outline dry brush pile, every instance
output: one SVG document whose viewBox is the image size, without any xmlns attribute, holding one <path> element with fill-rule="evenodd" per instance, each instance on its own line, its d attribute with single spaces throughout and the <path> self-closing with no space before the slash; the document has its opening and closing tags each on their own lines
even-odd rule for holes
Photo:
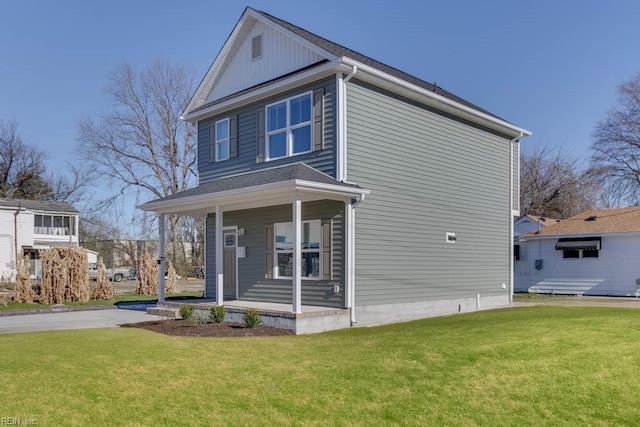
<svg viewBox="0 0 640 427">
<path fill-rule="evenodd" d="M 31 262 L 29 257 L 27 256 L 18 261 L 16 279 L 16 285 L 14 293 L 14 301 L 20 303 L 33 303 L 35 295 L 31 282 L 30 271 Z"/>
<path fill-rule="evenodd" d="M 136 294 L 145 295 L 154 295 L 158 294 L 158 268 L 157 261 L 148 255 L 143 255 L 137 260 L 138 281 L 138 285 L 136 290 Z"/>
<path fill-rule="evenodd" d="M 137 260 L 138 281 L 138 285 L 136 290 L 136 294 L 147 295 L 157 295 L 159 292 L 159 286 L 158 282 L 159 274 L 159 268 L 157 260 L 149 255 L 144 255 Z M 165 294 L 176 293 L 176 286 L 177 276 L 176 271 L 171 261 L 167 261 L 167 274 L 165 282 Z"/>
<path fill-rule="evenodd" d="M 87 254 L 84 249 L 73 247 L 55 247 L 50 249 L 40 251 L 40 258 L 42 262 L 42 274 L 40 302 L 44 304 L 57 304 L 74 301 L 83 302 L 89 301 L 90 294 L 89 289 L 89 278 Z"/>
<path fill-rule="evenodd" d="M 114 298 L 114 292 L 113 287 L 107 276 L 105 267 L 101 256 L 98 261 L 97 276 L 96 283 L 96 287 L 93 293 L 92 298 L 96 300 L 110 300 Z"/>
</svg>

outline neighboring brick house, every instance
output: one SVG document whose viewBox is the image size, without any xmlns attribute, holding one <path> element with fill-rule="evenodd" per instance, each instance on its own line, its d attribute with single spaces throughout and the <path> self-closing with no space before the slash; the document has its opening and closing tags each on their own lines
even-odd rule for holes
<svg viewBox="0 0 640 427">
<path fill-rule="evenodd" d="M 373 324 L 508 305 L 511 297 L 512 219 L 518 213 L 519 140 L 530 133 L 432 84 L 374 60 L 261 11 L 247 8 L 219 53 L 184 112 L 183 119 L 198 125 L 198 187 L 141 205 L 146 211 L 206 217 L 206 296 L 222 304 L 225 298 L 292 304 L 292 313 L 300 313 L 305 305 L 350 309 L 350 323 Z"/>
</svg>

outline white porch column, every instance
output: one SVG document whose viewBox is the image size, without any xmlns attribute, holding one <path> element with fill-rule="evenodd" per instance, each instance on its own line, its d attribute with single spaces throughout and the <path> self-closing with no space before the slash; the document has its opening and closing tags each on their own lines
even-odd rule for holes
<svg viewBox="0 0 640 427">
<path fill-rule="evenodd" d="M 346 298 L 346 308 L 353 308 L 353 296 L 354 292 L 352 279 L 353 265 L 352 254 L 353 250 L 352 231 L 353 210 L 351 200 L 345 202 L 345 228 L 346 226 L 345 239 L 345 268 L 346 272 L 345 276 Z"/>
<path fill-rule="evenodd" d="M 349 238 L 348 261 L 350 265 L 350 268 L 348 273 L 351 286 L 350 292 L 351 302 L 351 310 L 350 319 L 352 326 L 357 323 L 356 312 L 356 233 L 355 229 L 356 223 L 356 213 L 354 205 L 350 202 L 348 212 L 348 232 Z"/>
<path fill-rule="evenodd" d="M 215 268 L 216 274 L 216 305 L 224 305 L 223 296 L 223 219 L 223 214 L 222 209 L 219 205 L 216 206 L 215 219 L 215 244 L 216 264 Z"/>
<path fill-rule="evenodd" d="M 301 304 L 301 266 L 302 254 L 301 250 L 302 230 L 301 200 L 299 196 L 295 196 L 293 202 L 293 278 L 293 313 L 302 313 Z"/>
<path fill-rule="evenodd" d="M 159 293 L 158 300 L 160 302 L 165 302 L 165 214 L 159 214 L 159 249 L 158 261 L 159 265 L 158 274 Z"/>
</svg>

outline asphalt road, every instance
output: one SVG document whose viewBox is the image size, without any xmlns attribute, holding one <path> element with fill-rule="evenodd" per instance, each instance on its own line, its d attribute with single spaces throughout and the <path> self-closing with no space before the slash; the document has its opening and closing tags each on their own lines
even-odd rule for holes
<svg viewBox="0 0 640 427">
<path fill-rule="evenodd" d="M 125 323 L 132 323 L 153 320 L 160 320 L 161 316 L 149 315 L 144 311 L 125 309 L 106 309 L 104 310 L 80 311 L 21 315 L 0 317 L 0 334 L 32 332 L 41 331 L 99 328 L 113 328 Z"/>
</svg>

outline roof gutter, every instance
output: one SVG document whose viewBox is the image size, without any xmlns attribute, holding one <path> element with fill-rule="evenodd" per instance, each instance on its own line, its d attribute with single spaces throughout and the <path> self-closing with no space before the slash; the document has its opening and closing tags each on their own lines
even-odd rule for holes
<svg viewBox="0 0 640 427">
<path fill-rule="evenodd" d="M 340 63 L 349 67 L 357 67 L 360 72 L 361 78 L 363 81 L 371 80 L 375 81 L 379 85 L 397 93 L 397 88 L 403 88 L 402 95 L 413 98 L 433 107 L 506 134 L 510 136 L 520 138 L 532 135 L 532 132 L 520 127 L 444 97 L 436 93 L 420 87 L 399 78 L 390 75 L 373 67 L 366 65 L 347 57 L 341 57 Z"/>
</svg>

